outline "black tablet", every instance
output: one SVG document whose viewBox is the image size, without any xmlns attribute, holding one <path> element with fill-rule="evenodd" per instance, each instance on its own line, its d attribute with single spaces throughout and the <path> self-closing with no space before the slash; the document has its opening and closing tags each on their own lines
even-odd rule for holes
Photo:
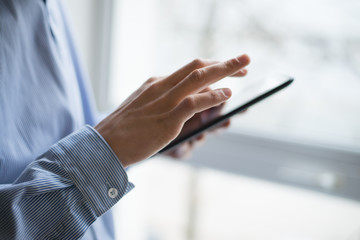
<svg viewBox="0 0 360 240">
<path fill-rule="evenodd" d="M 241 79 L 235 78 L 228 78 L 220 81 L 219 83 L 212 85 L 213 89 L 220 87 L 229 87 L 232 91 L 232 96 L 225 104 L 218 115 L 213 119 L 207 122 L 185 135 L 179 137 L 175 139 L 159 152 L 160 153 L 170 150 L 183 142 L 187 141 L 197 136 L 203 132 L 221 124 L 231 117 L 247 109 L 253 105 L 261 101 L 285 88 L 291 84 L 294 80 L 293 78 L 286 75 L 278 74 L 273 74 L 268 77 L 253 81 L 245 78 Z"/>
</svg>

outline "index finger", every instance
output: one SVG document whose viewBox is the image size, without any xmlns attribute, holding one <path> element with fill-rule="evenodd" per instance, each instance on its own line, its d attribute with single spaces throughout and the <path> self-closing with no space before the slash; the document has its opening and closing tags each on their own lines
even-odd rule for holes
<svg viewBox="0 0 360 240">
<path fill-rule="evenodd" d="M 206 59 L 196 59 L 191 62 L 169 76 L 163 79 L 164 85 L 168 87 L 165 87 L 168 89 L 174 86 L 181 81 L 186 77 L 193 71 L 197 69 L 204 68 L 215 64 L 222 63 L 219 61 L 212 60 Z M 244 69 L 240 69 L 242 70 L 236 72 L 232 75 L 230 76 L 237 77 L 242 77 L 246 75 L 248 70 Z"/>
<path fill-rule="evenodd" d="M 228 76 L 230 76 L 236 73 L 241 69 L 248 65 L 251 59 L 245 54 L 238 57 L 229 60 L 192 71 L 187 77 L 172 88 L 168 93 L 175 102 L 178 103 L 190 94 L 197 93 L 211 84 L 220 80 Z"/>
</svg>

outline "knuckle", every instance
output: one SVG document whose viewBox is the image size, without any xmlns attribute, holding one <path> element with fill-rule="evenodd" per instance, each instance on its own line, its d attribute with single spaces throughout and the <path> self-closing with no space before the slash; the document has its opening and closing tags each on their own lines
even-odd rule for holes
<svg viewBox="0 0 360 240">
<path fill-rule="evenodd" d="M 184 106 L 187 110 L 192 110 L 194 109 L 196 105 L 195 100 L 192 96 L 188 96 L 190 97 L 185 98 L 183 102 Z"/>
<path fill-rule="evenodd" d="M 216 104 L 215 105 L 220 103 L 224 101 L 225 99 L 224 100 L 224 96 L 223 94 L 218 92 L 219 91 L 212 91 L 210 94 L 210 96 L 212 104 Z"/>
<path fill-rule="evenodd" d="M 201 82 L 199 81 L 203 80 L 204 72 L 202 69 L 197 69 L 193 71 L 192 72 L 190 76 L 191 81 L 196 82 Z"/>
<path fill-rule="evenodd" d="M 145 82 L 148 84 L 153 84 L 155 81 L 156 83 L 157 77 L 151 77 Z"/>
<path fill-rule="evenodd" d="M 238 67 L 239 61 L 239 60 L 235 58 L 236 59 L 232 59 L 225 62 L 225 67 L 229 69 L 232 69 L 236 67 L 237 65 Z"/>
<path fill-rule="evenodd" d="M 150 83 L 147 88 L 147 91 L 153 92 L 157 92 L 159 88 L 157 83 L 153 82 L 154 83 Z"/>
<path fill-rule="evenodd" d="M 211 91 L 210 94 L 210 96 L 213 101 L 213 102 L 217 102 L 221 100 L 221 96 L 219 96 L 219 94 L 214 91 Z"/>
<path fill-rule="evenodd" d="M 191 64 L 192 65 L 194 69 L 202 68 L 205 67 L 205 64 L 203 60 L 199 58 L 195 59 L 194 59 Z"/>
</svg>

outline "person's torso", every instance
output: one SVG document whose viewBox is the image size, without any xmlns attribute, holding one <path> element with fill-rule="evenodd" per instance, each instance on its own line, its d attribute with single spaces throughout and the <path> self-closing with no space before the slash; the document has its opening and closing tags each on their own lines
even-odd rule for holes
<svg viewBox="0 0 360 240">
<path fill-rule="evenodd" d="M 50 6 L 57 1 L 48 1 L 48 7 L 42 0 L 32 0 L 20 1 L 1 1 L 0 14 L 0 154 L 0 183 L 9 183 L 14 181 L 28 163 L 44 152 L 53 144 L 84 124 L 83 109 L 72 56 L 70 52 L 60 11 L 54 11 L 58 6 Z"/>
<path fill-rule="evenodd" d="M 13 182 L 30 162 L 46 151 L 50 146 L 85 124 L 95 125 L 95 119 L 92 98 L 87 88 L 74 47 L 62 7 L 57 0 L 0 0 L 0 7 L 0 184 L 8 184 Z M 85 234 L 83 239 L 106 239 L 113 239 L 114 234 L 111 211 L 108 211 L 93 224 Z"/>
</svg>

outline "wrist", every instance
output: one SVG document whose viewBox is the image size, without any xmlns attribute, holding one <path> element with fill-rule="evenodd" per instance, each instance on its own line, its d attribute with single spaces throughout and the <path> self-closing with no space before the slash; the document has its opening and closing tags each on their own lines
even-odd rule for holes
<svg viewBox="0 0 360 240">
<path fill-rule="evenodd" d="M 94 127 L 94 128 L 107 144 L 111 149 L 116 156 L 118 160 L 121 164 L 125 168 L 131 165 L 131 161 L 124 156 L 120 154 L 121 152 L 119 148 L 119 146 L 120 144 L 115 141 L 114 138 L 114 131 L 110 129 L 103 125 L 104 124 L 99 123 L 99 124 Z"/>
</svg>

